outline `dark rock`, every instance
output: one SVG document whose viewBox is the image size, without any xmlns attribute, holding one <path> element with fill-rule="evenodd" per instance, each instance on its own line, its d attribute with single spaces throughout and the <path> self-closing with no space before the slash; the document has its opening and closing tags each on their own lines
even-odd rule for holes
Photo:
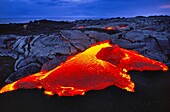
<svg viewBox="0 0 170 112">
<path fill-rule="evenodd" d="M 28 55 L 32 56 L 41 57 L 43 56 L 51 58 L 55 57 L 56 54 L 69 55 L 70 53 L 70 49 L 69 49 L 71 45 L 60 36 L 54 34 L 52 35 L 48 35 L 50 36 L 45 35 L 41 35 L 31 42 L 30 47 L 30 54 Z"/>
<path fill-rule="evenodd" d="M 149 51 L 161 51 L 161 49 L 158 44 L 155 38 L 151 37 L 149 37 L 146 42 L 146 46 Z"/>
<path fill-rule="evenodd" d="M 36 59 L 35 58 L 27 57 L 28 58 L 23 58 L 17 63 L 16 64 L 16 68 L 17 70 L 26 66 L 32 63 L 36 63 Z"/>
<path fill-rule="evenodd" d="M 26 50 L 28 50 L 24 47 L 28 44 L 29 37 L 28 36 L 24 36 L 20 38 L 15 42 L 15 44 L 13 46 L 13 50 L 19 51 L 18 52 L 23 54 L 27 52 Z"/>
<path fill-rule="evenodd" d="M 29 75 L 36 73 L 40 71 L 41 67 L 39 64 L 35 63 L 32 63 L 28 65 L 21 68 L 14 72 L 7 78 L 5 82 L 8 83 L 10 83 L 17 80 Z"/>
<path fill-rule="evenodd" d="M 53 69 L 58 66 L 63 62 L 65 62 L 68 57 L 66 56 L 59 56 L 57 57 L 56 57 L 53 59 L 47 62 L 42 66 L 41 71 L 48 71 Z"/>
<path fill-rule="evenodd" d="M 75 47 L 71 46 L 70 47 L 70 54 L 76 54 L 78 51 Z"/>
<path fill-rule="evenodd" d="M 15 71 L 18 69 L 17 67 L 19 63 L 23 60 L 24 60 L 24 56 L 23 55 L 19 55 L 15 63 L 14 67 Z"/>
<path fill-rule="evenodd" d="M 136 49 L 141 48 L 145 46 L 145 42 L 137 42 L 133 43 L 127 40 L 121 39 L 116 39 L 114 42 L 112 39 L 112 44 L 118 44 L 120 47 L 128 49 Z"/>
<path fill-rule="evenodd" d="M 17 51 L 12 50 L 8 49 L 0 48 L 0 56 L 4 56 L 11 57 L 15 59 L 17 59 L 18 55 L 19 55 Z"/>
<path fill-rule="evenodd" d="M 5 41 L 2 35 L 0 38 L 0 48 L 5 48 L 6 46 Z"/>
<path fill-rule="evenodd" d="M 78 30 L 62 30 L 61 33 L 63 37 L 64 37 L 67 42 L 68 40 L 68 44 L 69 43 L 79 50 L 84 51 L 82 50 L 86 50 L 84 49 L 90 47 L 92 43 L 90 42 L 90 38 L 88 37 L 82 32 Z"/>
<path fill-rule="evenodd" d="M 5 85 L 5 80 L 10 74 L 14 72 L 14 67 L 15 59 L 14 59 L 10 57 L 0 57 L 0 80 L 1 84 L 0 82 L 0 88 L 4 83 Z"/>
<path fill-rule="evenodd" d="M 170 50 L 170 43 L 168 37 L 165 35 L 153 35 L 156 39 L 159 44 L 159 45 L 162 50 L 167 50 L 165 49 Z"/>
<path fill-rule="evenodd" d="M 122 38 L 129 41 L 133 43 L 136 42 L 144 42 L 145 41 L 145 37 L 142 31 L 140 30 L 134 30 L 130 31 L 122 35 Z"/>
<path fill-rule="evenodd" d="M 168 33 L 163 32 L 159 32 L 146 30 L 142 30 L 142 31 L 145 36 L 146 38 L 147 36 L 147 39 L 153 38 L 156 40 L 154 41 L 158 41 L 156 42 L 160 45 L 159 46 L 162 50 L 169 49 L 170 49 L 170 42 L 168 37 L 170 36 Z"/>
<path fill-rule="evenodd" d="M 142 35 L 139 37 L 137 36 L 141 34 L 141 32 L 135 31 L 131 31 L 126 34 L 118 33 L 120 34 L 112 35 L 111 38 L 111 43 L 114 44 L 118 44 L 120 47 L 128 49 L 136 49 L 141 48 L 145 46 L 145 39 L 144 35 Z"/>
<path fill-rule="evenodd" d="M 41 56 L 43 57 L 37 57 L 36 59 L 39 63 L 43 65 L 45 63 L 49 61 L 50 59 L 47 57 Z"/>
<path fill-rule="evenodd" d="M 17 36 L 13 35 L 0 35 L 0 47 L 3 48 L 12 49 L 13 47 L 13 45 L 17 40 L 18 39 Z"/>
<path fill-rule="evenodd" d="M 82 44 L 76 43 L 72 43 L 72 44 L 77 50 L 78 51 L 84 51 L 86 49 Z"/>
<path fill-rule="evenodd" d="M 28 23 L 23 23 L 17 24 L 13 23 L 9 24 L 0 24 L 0 34 L 7 34 L 22 35 L 24 36 L 29 35 L 33 35 L 46 34 L 50 34 L 55 33 L 62 29 L 71 29 L 74 25 L 74 23 L 70 22 L 58 21 L 60 22 L 55 21 L 43 20 L 39 20 L 41 21 L 36 21 Z"/>
<path fill-rule="evenodd" d="M 98 42 L 100 41 L 109 40 L 111 39 L 110 35 L 106 33 L 102 33 L 94 31 L 86 31 L 84 32 L 87 36 L 88 35 L 89 38 L 94 39 Z"/>
<path fill-rule="evenodd" d="M 168 61 L 167 56 L 162 54 L 161 52 L 155 51 L 148 51 L 144 53 L 143 54 L 143 55 L 152 59 L 162 62 L 166 63 Z"/>
</svg>

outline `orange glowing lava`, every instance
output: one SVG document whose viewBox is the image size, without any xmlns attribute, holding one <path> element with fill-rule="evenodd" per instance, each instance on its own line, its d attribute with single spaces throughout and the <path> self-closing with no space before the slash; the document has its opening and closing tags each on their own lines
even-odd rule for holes
<svg viewBox="0 0 170 112">
<path fill-rule="evenodd" d="M 120 29 L 124 29 L 129 25 L 121 25 L 117 26 L 113 26 L 115 27 L 109 26 L 110 27 L 105 27 L 104 30 L 112 31 L 113 30 Z"/>
<path fill-rule="evenodd" d="M 83 26 L 79 26 L 76 28 L 81 29 L 86 28 Z"/>
<path fill-rule="evenodd" d="M 115 28 L 110 26 L 111 27 L 105 27 L 104 30 L 115 30 Z"/>
<path fill-rule="evenodd" d="M 130 92 L 134 92 L 134 84 L 131 80 L 130 76 L 127 73 L 128 70 L 163 70 L 165 71 L 169 69 L 163 63 L 156 61 L 152 60 L 141 55 L 134 51 L 127 50 L 123 49 L 116 45 L 112 45 L 107 42 L 103 42 L 92 46 L 83 52 L 78 54 L 71 58 L 70 58 L 64 63 L 52 70 L 47 72 L 42 72 L 31 75 L 21 79 L 13 83 L 7 85 L 3 87 L 0 91 L 0 93 L 16 90 L 21 88 L 30 89 L 36 88 L 40 89 L 43 88 L 45 89 L 44 93 L 48 95 L 52 95 L 57 94 L 60 96 L 65 96 L 84 95 L 86 91 L 93 90 L 98 90 L 103 89 L 109 86 L 115 85 L 120 88 L 125 89 Z"/>
</svg>

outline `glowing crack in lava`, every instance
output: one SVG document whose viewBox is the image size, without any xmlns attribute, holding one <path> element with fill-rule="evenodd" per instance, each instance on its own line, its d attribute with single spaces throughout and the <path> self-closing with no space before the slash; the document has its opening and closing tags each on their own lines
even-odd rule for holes
<svg viewBox="0 0 170 112">
<path fill-rule="evenodd" d="M 115 28 L 110 26 L 111 27 L 105 27 L 104 30 L 115 30 Z"/>
<path fill-rule="evenodd" d="M 134 51 L 126 50 L 121 48 L 117 45 L 112 45 L 107 42 L 103 42 L 92 46 L 83 52 L 78 54 L 73 57 L 68 58 L 64 63 L 52 70 L 47 72 L 43 71 L 39 73 L 34 74 L 21 79 L 5 86 L 0 90 L 0 93 L 11 91 L 23 88 L 28 89 L 38 88 L 39 89 L 43 88 L 45 89 L 44 93 L 48 95 L 52 95 L 57 94 L 60 96 L 65 96 L 84 95 L 86 91 L 93 90 L 98 90 L 103 89 L 109 86 L 115 85 L 120 88 L 125 89 L 130 92 L 134 92 L 134 84 L 131 80 L 129 75 L 127 73 L 128 70 L 163 70 L 165 71 L 169 69 L 162 63 L 145 57 L 141 55 Z"/>
<path fill-rule="evenodd" d="M 113 30 L 120 29 L 124 29 L 129 25 L 120 25 L 118 26 L 113 26 L 115 27 L 110 26 L 104 27 L 104 30 L 112 31 Z"/>
</svg>

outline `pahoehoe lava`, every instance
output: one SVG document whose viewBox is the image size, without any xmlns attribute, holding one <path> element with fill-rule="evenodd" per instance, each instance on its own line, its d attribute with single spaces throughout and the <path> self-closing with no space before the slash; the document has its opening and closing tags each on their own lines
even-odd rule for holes
<svg viewBox="0 0 170 112">
<path fill-rule="evenodd" d="M 117 45 L 109 44 L 109 41 L 105 41 L 93 45 L 89 48 L 83 52 L 76 55 L 68 58 L 65 62 L 60 65 L 52 70 L 48 71 L 42 71 L 38 73 L 28 76 L 5 86 L 0 90 L 0 93 L 11 91 L 23 88 L 28 89 L 38 88 L 39 89 L 43 88 L 45 89 L 44 93 L 50 95 L 58 94 L 60 96 L 65 96 L 84 95 L 86 91 L 93 90 L 100 90 L 112 85 L 115 85 L 120 88 L 125 89 L 130 92 L 134 92 L 134 88 L 135 86 L 130 77 L 127 73 L 130 70 L 141 70 L 139 71 L 148 70 L 160 70 L 167 71 L 168 67 L 164 64 L 160 62 L 150 59 L 141 55 L 134 51 L 121 48 Z"/>
</svg>

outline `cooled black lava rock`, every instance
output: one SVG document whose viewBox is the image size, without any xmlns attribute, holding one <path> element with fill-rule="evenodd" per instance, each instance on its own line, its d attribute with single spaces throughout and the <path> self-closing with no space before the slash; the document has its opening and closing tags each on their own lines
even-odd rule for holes
<svg viewBox="0 0 170 112">
<path fill-rule="evenodd" d="M 28 75 L 30 75 L 36 73 L 40 71 L 41 67 L 39 64 L 35 63 L 31 63 L 31 64 L 25 66 L 12 73 L 5 81 L 6 83 L 10 83 L 22 78 Z"/>
<path fill-rule="evenodd" d="M 39 20 L 41 21 L 37 21 L 26 23 L 22 23 L 18 24 L 14 23 L 6 24 L 0 24 L 0 34 L 8 34 L 21 35 L 25 36 L 26 35 L 33 35 L 46 34 L 50 34 L 58 32 L 59 30 L 66 29 L 71 29 L 74 25 L 75 24 L 71 22 L 59 21 L 60 22 L 45 20 Z"/>
<path fill-rule="evenodd" d="M 14 69 L 15 59 L 14 59 L 10 57 L 0 57 L 0 88 L 5 84 L 5 80 L 8 76 L 9 77 L 10 74 L 14 72 Z"/>
</svg>

